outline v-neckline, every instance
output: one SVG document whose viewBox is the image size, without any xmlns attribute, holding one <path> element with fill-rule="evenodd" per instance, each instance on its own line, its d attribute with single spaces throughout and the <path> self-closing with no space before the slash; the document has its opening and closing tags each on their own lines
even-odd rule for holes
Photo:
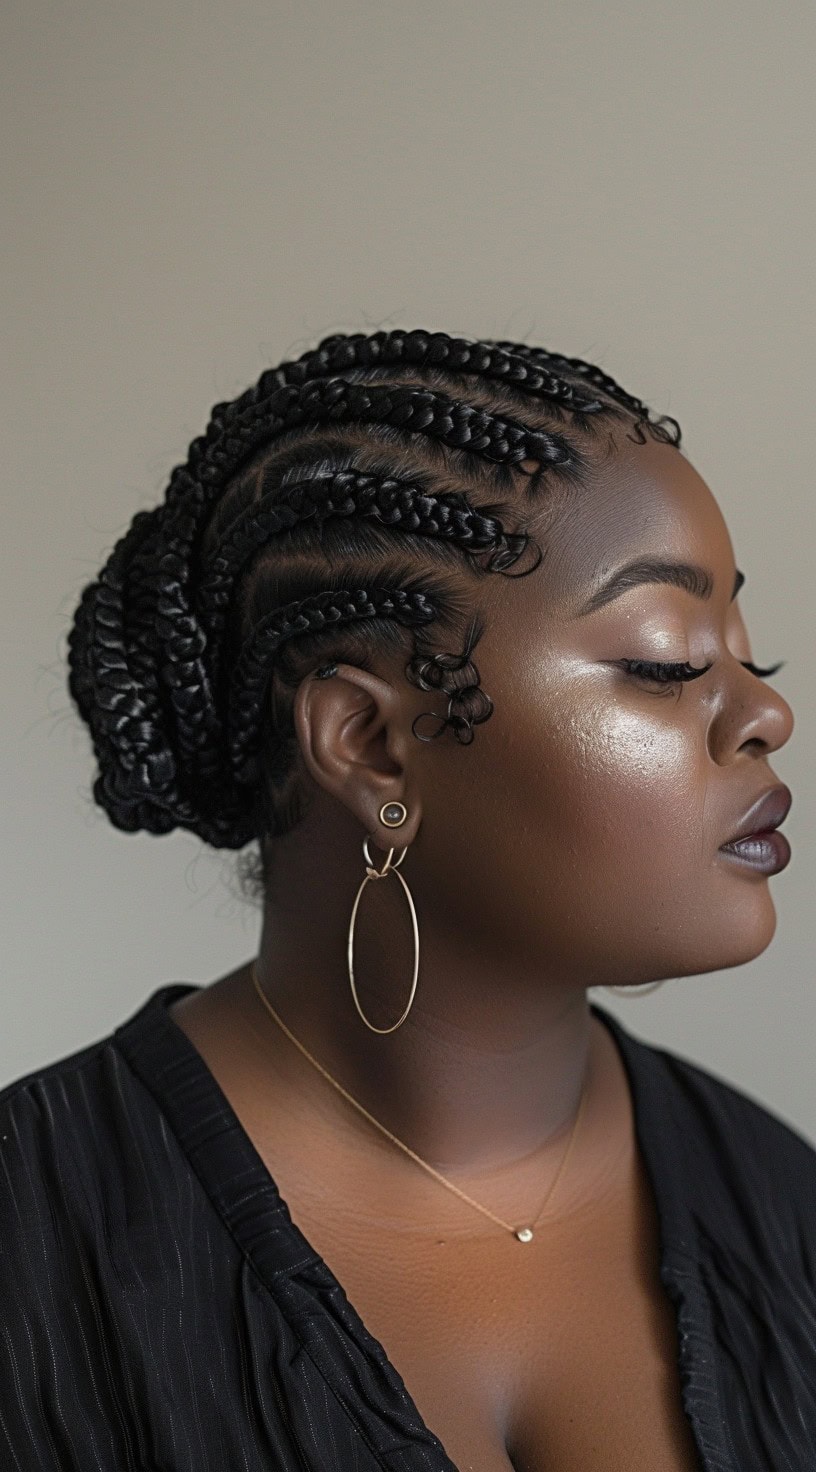
<svg viewBox="0 0 816 1472">
<path fill-rule="evenodd" d="M 204 988 L 198 984 L 177 982 L 160 986 L 112 1033 L 112 1040 L 158 1104 L 223 1223 L 285 1315 L 380 1465 L 393 1467 L 386 1444 L 390 1438 L 402 1472 L 459 1472 L 440 1439 L 423 1419 L 395 1365 L 355 1309 L 339 1280 L 293 1219 L 275 1181 L 204 1058 L 167 1009 L 176 1001 Z M 612 1015 L 590 1001 L 590 1011 L 608 1029 L 620 1055 L 629 1084 L 637 1143 L 656 1204 L 660 1237 L 660 1277 L 675 1310 L 682 1401 L 704 1472 L 736 1472 L 718 1394 L 715 1345 L 708 1300 L 698 1262 L 693 1217 L 673 1174 L 663 1166 L 675 1123 L 661 1080 L 659 1052 L 627 1032 Z M 294 1298 L 312 1283 L 339 1305 L 345 1332 L 378 1375 L 381 1412 L 349 1394 L 347 1378 L 338 1373 L 337 1344 L 320 1332 L 320 1312 L 297 1312 Z"/>
</svg>

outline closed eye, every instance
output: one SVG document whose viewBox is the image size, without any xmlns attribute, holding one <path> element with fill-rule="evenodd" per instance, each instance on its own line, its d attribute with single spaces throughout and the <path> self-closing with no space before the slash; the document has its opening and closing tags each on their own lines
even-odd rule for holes
<svg viewBox="0 0 816 1472">
<path fill-rule="evenodd" d="M 680 663 L 653 662 L 634 660 L 622 660 L 621 663 L 628 673 L 640 678 L 666 684 L 690 681 L 699 678 L 713 668 L 710 664 L 697 669 L 687 662 Z M 784 661 L 767 668 L 758 667 L 750 661 L 743 661 L 742 665 L 759 678 L 768 678 L 784 666 Z"/>
</svg>

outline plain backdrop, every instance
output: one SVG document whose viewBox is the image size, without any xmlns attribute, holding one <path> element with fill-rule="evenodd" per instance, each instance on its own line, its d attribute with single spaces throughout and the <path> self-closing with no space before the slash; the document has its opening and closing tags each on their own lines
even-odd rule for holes
<svg viewBox="0 0 816 1472">
<path fill-rule="evenodd" d="M 814 843 L 816 837 L 813 436 L 816 10 L 809 1 L 622 0 L 619 4 L 534 0 L 282 4 L 252 0 L 5 0 L 2 25 L 4 320 L 2 570 L 3 996 L 0 1082 L 7 1082 L 102 1037 L 167 981 L 209 982 L 255 954 L 261 915 L 237 890 L 234 853 L 210 851 L 189 833 L 158 837 L 118 833 L 89 796 L 94 769 L 89 740 L 67 696 L 64 640 L 77 599 L 137 510 L 154 504 L 215 402 L 238 394 L 269 364 L 300 352 L 329 332 L 399 326 L 529 340 L 597 362 L 655 410 L 680 419 L 686 452 L 720 501 L 747 584 L 740 600 L 758 663 L 788 662 L 774 680 L 797 717 L 791 741 L 772 757 L 773 772 L 793 789 L 791 865 L 770 881 L 778 918 L 774 941 L 750 965 L 671 981 L 649 996 L 590 995 L 637 1033 L 726 1077 L 816 1141 Z"/>
</svg>

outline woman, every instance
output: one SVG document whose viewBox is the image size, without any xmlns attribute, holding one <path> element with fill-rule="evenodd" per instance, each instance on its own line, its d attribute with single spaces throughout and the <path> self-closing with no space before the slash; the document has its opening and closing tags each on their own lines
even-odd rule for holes
<svg viewBox="0 0 816 1472">
<path fill-rule="evenodd" d="M 816 1430 L 816 1153 L 802 1137 L 739 1090 L 677 1055 L 642 1042 L 586 997 L 590 986 L 632 987 L 748 963 L 771 943 L 776 919 L 768 881 L 791 857 L 778 828 L 791 803 L 770 762 L 792 733 L 793 712 L 752 659 L 729 534 L 713 494 L 680 451 L 680 433 L 593 365 L 529 346 L 399 331 L 330 338 L 214 411 L 155 510 L 139 512 L 79 605 L 69 639 L 70 692 L 92 735 L 98 770 L 93 795 L 119 829 L 163 834 L 183 827 L 217 849 L 260 845 L 244 882 L 264 903 L 258 957 L 215 982 L 163 984 L 109 1036 L 5 1088 L 2 1100 L 4 1319 L 0 1430 L 7 1465 L 29 1469 L 344 1469 L 630 1472 L 812 1468 Z"/>
</svg>

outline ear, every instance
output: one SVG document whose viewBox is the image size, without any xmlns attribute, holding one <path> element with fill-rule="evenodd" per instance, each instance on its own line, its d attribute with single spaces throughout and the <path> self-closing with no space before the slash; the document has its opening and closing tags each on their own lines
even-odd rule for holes
<svg viewBox="0 0 816 1472">
<path fill-rule="evenodd" d="M 338 663 L 335 674 L 322 680 L 311 673 L 301 681 L 294 700 L 293 717 L 303 762 L 314 781 L 344 804 L 356 816 L 377 847 L 386 851 L 412 842 L 421 821 L 420 797 L 411 780 L 411 760 L 416 740 L 409 727 L 416 714 L 411 701 L 390 682 L 354 665 Z M 408 817 L 399 828 L 390 828 L 378 818 L 383 803 L 400 800 L 408 809 Z"/>
</svg>

